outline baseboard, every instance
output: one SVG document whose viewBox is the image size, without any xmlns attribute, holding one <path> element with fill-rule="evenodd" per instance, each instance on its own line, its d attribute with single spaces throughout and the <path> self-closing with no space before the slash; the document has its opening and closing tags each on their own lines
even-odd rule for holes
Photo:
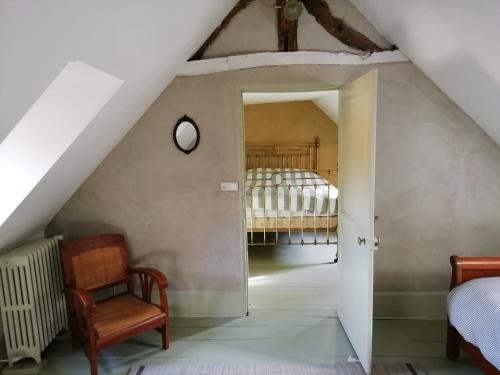
<svg viewBox="0 0 500 375">
<path fill-rule="evenodd" d="M 447 292 L 374 292 L 374 319 L 446 319 L 447 313 L 446 302 Z"/>
<path fill-rule="evenodd" d="M 241 291 L 168 291 L 169 307 L 169 314 L 173 317 L 238 317 L 245 316 L 247 312 L 247 308 L 245 294 Z"/>
</svg>

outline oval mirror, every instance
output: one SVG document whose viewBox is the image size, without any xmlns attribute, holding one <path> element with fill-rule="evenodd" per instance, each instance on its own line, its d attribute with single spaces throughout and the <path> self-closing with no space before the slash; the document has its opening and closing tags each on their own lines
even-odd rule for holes
<svg viewBox="0 0 500 375">
<path fill-rule="evenodd" d="M 185 115 L 178 120 L 174 129 L 173 134 L 174 142 L 177 147 L 184 153 L 188 154 L 195 150 L 199 144 L 200 136 L 199 130 L 194 120 Z"/>
</svg>

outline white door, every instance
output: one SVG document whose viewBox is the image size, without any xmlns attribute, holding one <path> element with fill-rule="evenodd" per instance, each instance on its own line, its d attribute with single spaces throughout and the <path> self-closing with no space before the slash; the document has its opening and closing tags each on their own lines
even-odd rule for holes
<svg viewBox="0 0 500 375">
<path fill-rule="evenodd" d="M 376 248 L 374 244 L 374 203 L 376 114 L 377 96 L 377 71 L 373 70 L 343 87 L 340 91 L 340 147 L 339 158 L 340 172 L 339 228 L 338 232 L 339 244 L 339 288 L 338 313 L 340 320 L 363 367 L 368 374 L 371 370 L 372 348 L 373 288 L 373 253 Z"/>
</svg>

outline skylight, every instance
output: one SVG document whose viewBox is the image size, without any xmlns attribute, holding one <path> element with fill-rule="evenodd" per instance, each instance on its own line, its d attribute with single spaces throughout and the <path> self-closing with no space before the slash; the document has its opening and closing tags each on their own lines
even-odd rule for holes
<svg viewBox="0 0 500 375">
<path fill-rule="evenodd" d="M 122 80 L 101 71 L 85 63 L 77 61 L 68 63 L 3 141 L 0 145 L 0 172 L 1 176 L 0 193 L 0 226 L 4 223 L 31 191 L 74 141 L 91 122 L 123 84 Z"/>
</svg>

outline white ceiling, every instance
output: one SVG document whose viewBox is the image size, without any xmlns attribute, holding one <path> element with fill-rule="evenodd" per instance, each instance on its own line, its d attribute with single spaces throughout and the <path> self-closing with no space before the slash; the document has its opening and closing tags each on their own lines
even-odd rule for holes
<svg viewBox="0 0 500 375">
<path fill-rule="evenodd" d="M 500 145 L 500 49 L 498 45 L 500 37 L 500 0 L 482 0 L 478 1 L 462 0 L 376 0 L 350 0 L 354 5 L 369 19 L 383 36 L 396 45 L 444 92 L 484 129 Z"/>
<path fill-rule="evenodd" d="M 331 95 L 338 92 L 335 90 L 323 90 L 319 91 L 309 91 L 279 92 L 243 92 L 243 104 L 250 104 L 273 103 L 277 102 L 300 101 L 313 100 L 322 97 Z"/>
<path fill-rule="evenodd" d="M 116 77 L 125 82 L 119 91 L 65 152 L 0 228 L 0 248 L 10 245 L 43 228 L 159 95 L 193 53 L 233 6 L 236 0 L 185 0 L 181 1 L 133 0 L 71 0 L 0 0 L 0 104 L 0 143 L 69 61 L 79 60 Z"/>
<path fill-rule="evenodd" d="M 319 91 L 306 91 L 284 92 L 243 92 L 243 103 L 246 105 L 266 103 L 286 102 L 295 101 L 312 101 L 316 105 L 328 116 L 334 121 L 337 122 L 338 118 L 339 103 L 338 90 L 323 90 Z"/>
</svg>

